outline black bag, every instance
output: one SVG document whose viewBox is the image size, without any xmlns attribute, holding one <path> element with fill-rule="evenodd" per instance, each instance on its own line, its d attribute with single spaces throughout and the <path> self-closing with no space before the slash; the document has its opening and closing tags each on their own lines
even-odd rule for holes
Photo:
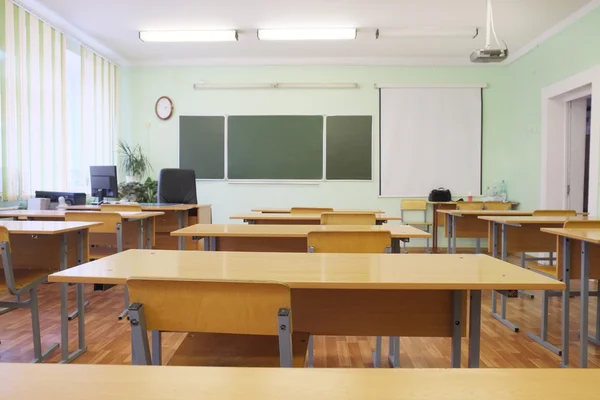
<svg viewBox="0 0 600 400">
<path fill-rule="evenodd" d="M 437 202 L 450 202 L 452 199 L 450 190 L 441 187 L 437 189 L 434 189 L 430 192 L 428 200 L 430 201 Z"/>
</svg>

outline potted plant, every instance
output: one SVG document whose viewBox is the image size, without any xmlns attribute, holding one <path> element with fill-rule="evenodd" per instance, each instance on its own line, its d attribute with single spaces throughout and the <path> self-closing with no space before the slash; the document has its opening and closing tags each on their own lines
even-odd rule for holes
<svg viewBox="0 0 600 400">
<path fill-rule="evenodd" d="M 152 167 L 149 160 L 143 153 L 140 145 L 133 147 L 119 139 L 118 147 L 122 170 L 126 173 L 126 182 L 140 182 L 142 178 Z"/>
<path fill-rule="evenodd" d="M 157 203 L 157 192 L 158 182 L 153 180 L 149 176 L 144 183 L 136 182 L 122 182 L 119 186 L 119 193 L 121 197 L 133 202 L 146 203 Z"/>
</svg>

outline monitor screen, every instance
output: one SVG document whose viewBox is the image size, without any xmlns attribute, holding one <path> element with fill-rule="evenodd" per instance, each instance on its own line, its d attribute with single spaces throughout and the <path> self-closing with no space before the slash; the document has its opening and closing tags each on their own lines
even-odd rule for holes
<svg viewBox="0 0 600 400">
<path fill-rule="evenodd" d="M 117 198 L 118 194 L 117 169 L 116 166 L 90 166 L 90 179 L 92 194 L 94 196 Z"/>
</svg>

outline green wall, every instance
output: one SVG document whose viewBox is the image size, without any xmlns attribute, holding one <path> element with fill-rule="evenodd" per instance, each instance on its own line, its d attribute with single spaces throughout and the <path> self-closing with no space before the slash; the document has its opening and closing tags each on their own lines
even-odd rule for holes
<svg viewBox="0 0 600 400">
<path fill-rule="evenodd" d="M 162 167 L 178 166 L 178 115 L 351 114 L 372 115 L 374 119 L 374 149 L 378 149 L 378 91 L 373 88 L 374 83 L 436 84 L 486 83 L 490 86 L 484 92 L 483 186 L 506 179 L 510 198 L 521 202 L 523 209 L 536 208 L 539 204 L 541 101 L 542 88 L 600 63 L 600 7 L 545 42 L 532 52 L 510 65 L 455 67 L 353 67 L 320 66 L 256 67 L 145 67 L 123 68 L 121 75 L 121 136 L 143 145 L 151 158 L 156 174 Z M 213 204 L 215 223 L 227 223 L 229 215 L 259 206 L 317 205 L 345 208 L 379 208 L 389 212 L 399 213 L 399 199 L 378 198 L 378 175 L 379 155 L 374 151 L 374 180 L 370 182 L 328 182 L 312 185 L 252 184 L 229 184 L 225 182 L 198 182 L 198 201 Z M 214 83 L 241 82 L 357 82 L 360 90 L 193 90 L 193 84 L 200 82 Z M 154 113 L 154 103 L 162 95 L 171 96 L 175 106 L 175 114 L 168 122 L 159 121 Z M 413 171 L 399 172 L 401 178 L 414 179 L 417 168 Z"/>
</svg>

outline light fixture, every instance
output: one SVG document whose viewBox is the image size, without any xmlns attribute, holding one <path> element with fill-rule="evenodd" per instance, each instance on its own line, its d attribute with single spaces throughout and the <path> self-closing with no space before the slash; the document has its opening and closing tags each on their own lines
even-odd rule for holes
<svg viewBox="0 0 600 400">
<path fill-rule="evenodd" d="M 139 34 L 140 39 L 145 42 L 213 42 L 236 41 L 238 40 L 237 30 L 193 30 L 191 31 L 140 31 Z"/>
<path fill-rule="evenodd" d="M 211 89 L 272 89 L 276 88 L 276 84 L 272 83 L 236 83 L 218 84 L 202 83 L 194 84 L 194 89 L 198 90 Z"/>
<path fill-rule="evenodd" d="M 441 37 L 474 38 L 478 36 L 478 27 L 461 27 L 447 28 L 435 26 L 426 26 L 424 27 L 412 27 L 386 28 L 378 29 L 376 32 L 376 38 L 387 38 L 410 37 Z"/>
<path fill-rule="evenodd" d="M 358 89 L 359 85 L 356 83 L 225 83 L 221 84 L 215 83 L 198 83 L 193 85 L 195 90 L 220 89 Z"/>
<path fill-rule="evenodd" d="M 356 28 L 322 28 L 318 29 L 258 29 L 258 40 L 284 41 L 297 41 L 320 40 L 351 40 L 356 39 L 357 32 Z"/>
</svg>

